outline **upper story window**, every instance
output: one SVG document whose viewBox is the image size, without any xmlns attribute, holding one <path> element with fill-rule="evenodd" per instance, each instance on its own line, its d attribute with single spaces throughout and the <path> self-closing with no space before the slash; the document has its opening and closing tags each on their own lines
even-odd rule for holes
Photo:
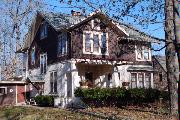
<svg viewBox="0 0 180 120">
<path fill-rule="evenodd" d="M 83 53 L 86 54 L 108 54 L 108 41 L 107 43 L 108 38 L 108 34 L 106 33 L 99 32 L 93 31 L 84 31 L 83 36 Z"/>
<path fill-rule="evenodd" d="M 145 46 L 140 45 L 136 46 L 136 60 L 139 61 L 151 61 L 151 52 L 150 48 L 146 46 Z"/>
<path fill-rule="evenodd" d="M 41 74 L 45 74 L 46 73 L 47 65 L 47 54 L 45 52 L 44 54 L 40 54 L 40 70 Z"/>
<path fill-rule="evenodd" d="M 63 33 L 59 35 L 58 38 L 58 56 L 61 56 L 67 54 L 67 34 L 65 33 Z"/>
<path fill-rule="evenodd" d="M 35 47 L 33 47 L 31 53 L 31 65 L 35 65 Z"/>
<path fill-rule="evenodd" d="M 40 39 L 43 39 L 47 37 L 48 30 L 48 26 L 47 23 L 43 22 L 41 26 L 40 33 Z"/>
</svg>

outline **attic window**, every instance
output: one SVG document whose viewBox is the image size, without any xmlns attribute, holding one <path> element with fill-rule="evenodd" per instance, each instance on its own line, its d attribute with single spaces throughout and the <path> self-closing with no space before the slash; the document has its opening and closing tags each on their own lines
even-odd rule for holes
<svg viewBox="0 0 180 120">
<path fill-rule="evenodd" d="M 100 30 L 100 20 L 96 18 L 93 20 L 91 20 L 91 28 L 94 30 Z"/>
<path fill-rule="evenodd" d="M 47 37 L 48 28 L 47 27 L 47 23 L 43 22 L 41 26 L 40 35 L 40 39 L 43 39 Z"/>
</svg>

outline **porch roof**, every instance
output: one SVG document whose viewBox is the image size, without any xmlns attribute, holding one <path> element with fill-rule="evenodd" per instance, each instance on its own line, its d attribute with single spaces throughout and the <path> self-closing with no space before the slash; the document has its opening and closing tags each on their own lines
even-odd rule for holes
<svg viewBox="0 0 180 120">
<path fill-rule="evenodd" d="M 153 72 L 154 71 L 152 66 L 131 66 L 129 67 L 128 67 L 127 71 L 146 71 Z"/>
</svg>

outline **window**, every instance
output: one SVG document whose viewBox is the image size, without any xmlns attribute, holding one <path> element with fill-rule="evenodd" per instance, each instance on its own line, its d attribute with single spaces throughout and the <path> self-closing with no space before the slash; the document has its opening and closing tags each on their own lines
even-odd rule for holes
<svg viewBox="0 0 180 120">
<path fill-rule="evenodd" d="M 135 73 L 131 73 L 131 88 L 136 88 L 137 86 L 137 74 Z"/>
<path fill-rule="evenodd" d="M 108 37 L 107 33 L 98 32 L 94 31 L 84 31 L 83 38 L 84 44 L 83 53 L 86 54 L 107 54 L 107 35 Z"/>
<path fill-rule="evenodd" d="M 161 72 L 159 75 L 159 81 L 162 82 L 163 78 L 162 80 L 163 77 Z"/>
<path fill-rule="evenodd" d="M 57 73 L 58 72 L 54 71 L 50 73 L 50 93 L 57 93 Z"/>
<path fill-rule="evenodd" d="M 146 88 L 151 88 L 151 74 L 149 73 L 145 73 L 145 76 Z"/>
<path fill-rule="evenodd" d="M 100 30 L 100 20 L 97 18 L 93 19 L 95 20 L 91 20 L 91 28 L 95 30 Z"/>
<path fill-rule="evenodd" d="M 87 52 L 91 52 L 91 40 L 90 33 L 85 33 L 85 51 Z"/>
<path fill-rule="evenodd" d="M 138 88 L 136 87 L 142 88 L 147 87 L 145 88 L 150 88 L 151 86 L 151 73 L 131 73 L 131 88 Z M 137 78 L 138 75 L 138 79 Z M 137 83 L 138 80 L 138 84 Z"/>
<path fill-rule="evenodd" d="M 95 52 L 99 53 L 99 35 L 95 34 L 93 34 L 93 41 L 94 39 L 93 44 L 94 42 L 93 47 L 93 52 Z"/>
<path fill-rule="evenodd" d="M 47 23 L 44 22 L 41 26 L 40 37 L 40 39 L 43 39 L 47 37 L 48 28 Z"/>
<path fill-rule="evenodd" d="M 45 53 L 46 54 L 41 54 L 40 57 L 40 66 L 41 74 L 42 74 L 46 73 L 47 61 L 47 54 Z"/>
<path fill-rule="evenodd" d="M 139 73 L 138 75 L 139 85 L 140 88 L 144 88 L 144 74 L 143 73 Z"/>
<path fill-rule="evenodd" d="M 150 48 L 143 46 L 138 45 L 137 47 L 136 45 L 136 60 L 141 61 L 146 61 L 146 60 L 150 61 L 151 59 L 151 53 Z"/>
<path fill-rule="evenodd" d="M 8 94 L 7 93 L 7 88 L 5 87 L 0 87 L 0 95 Z"/>
<path fill-rule="evenodd" d="M 66 33 L 63 33 L 59 35 L 58 42 L 59 40 L 58 45 L 58 56 L 61 56 L 67 54 L 67 38 Z"/>
<path fill-rule="evenodd" d="M 35 47 L 33 47 L 31 53 L 31 65 L 35 65 Z"/>
</svg>

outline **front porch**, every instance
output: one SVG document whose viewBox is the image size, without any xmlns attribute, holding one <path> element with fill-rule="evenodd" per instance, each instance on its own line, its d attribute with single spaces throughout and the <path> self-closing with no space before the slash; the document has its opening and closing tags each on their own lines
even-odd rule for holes
<svg viewBox="0 0 180 120">
<path fill-rule="evenodd" d="M 78 72 L 78 77 L 79 75 L 81 79 L 79 83 L 80 85 L 80 87 L 85 88 L 103 87 L 112 87 L 113 85 L 113 81 L 112 77 L 113 73 L 113 65 L 109 64 L 104 64 L 88 63 L 77 63 L 76 65 Z"/>
</svg>

